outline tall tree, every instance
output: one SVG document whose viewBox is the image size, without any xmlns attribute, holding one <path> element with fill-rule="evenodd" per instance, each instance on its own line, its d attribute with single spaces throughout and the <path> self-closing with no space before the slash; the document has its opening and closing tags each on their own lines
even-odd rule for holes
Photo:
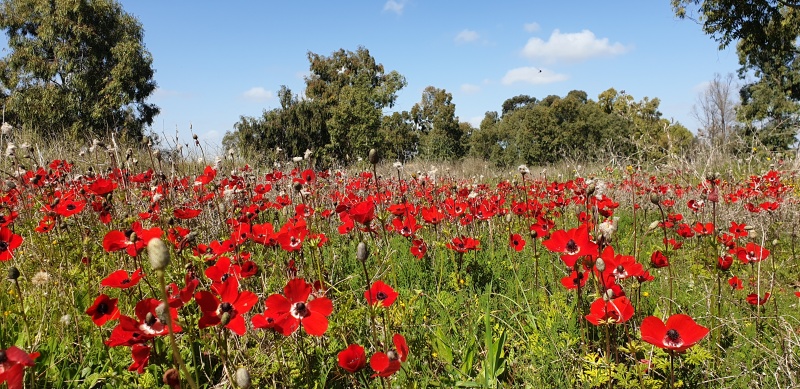
<svg viewBox="0 0 800 389">
<path fill-rule="evenodd" d="M 696 8 L 698 14 L 695 18 L 702 21 L 704 31 L 715 39 L 722 49 L 735 42 L 741 67 L 739 71 L 740 79 L 753 74 L 757 80 L 743 86 L 741 91 L 742 105 L 739 116 L 756 138 L 764 143 L 771 143 L 773 148 L 786 148 L 793 142 L 800 120 L 800 60 L 800 47 L 797 43 L 800 38 L 800 0 L 671 0 L 676 15 L 680 17 L 693 17 L 692 10 Z"/>
<path fill-rule="evenodd" d="M 412 107 L 411 116 L 421 134 L 420 139 L 420 148 L 419 152 L 421 157 L 437 160 L 453 160 L 461 158 L 464 154 L 465 148 L 462 142 L 463 131 L 454 112 L 456 107 L 452 100 L 452 95 L 443 89 L 427 86 L 423 92 L 421 101 Z"/>
<path fill-rule="evenodd" d="M 738 105 L 735 99 L 735 93 L 734 74 L 729 74 L 724 77 L 717 73 L 714 78 L 698 97 L 697 103 L 693 108 L 692 114 L 698 120 L 702 127 L 698 131 L 698 135 L 705 138 L 712 145 L 725 148 L 729 137 L 736 126 L 736 109 Z"/>
<path fill-rule="evenodd" d="M 365 47 L 360 47 L 354 52 L 341 49 L 330 56 L 324 56 L 309 52 L 310 75 L 306 77 L 306 97 L 321 106 L 327 115 L 326 121 L 327 133 L 330 137 L 324 151 L 325 155 L 332 160 L 351 161 L 358 157 L 365 157 L 371 148 L 379 146 L 381 142 L 379 134 L 383 109 L 392 107 L 396 99 L 396 93 L 406 85 L 406 79 L 395 71 L 385 72 L 383 65 L 376 62 Z"/>
<path fill-rule="evenodd" d="M 156 88 L 151 56 L 143 44 L 143 30 L 140 23 L 114 0 L 5 0 L 0 7 L 0 29 L 6 30 L 10 53 L 0 61 L 0 97 L 5 107 L 6 119 L 44 134 L 51 134 L 56 131 L 66 131 L 74 137 L 103 135 L 112 132 L 135 139 L 142 138 L 145 127 L 150 125 L 160 109 L 146 101 Z"/>
</svg>

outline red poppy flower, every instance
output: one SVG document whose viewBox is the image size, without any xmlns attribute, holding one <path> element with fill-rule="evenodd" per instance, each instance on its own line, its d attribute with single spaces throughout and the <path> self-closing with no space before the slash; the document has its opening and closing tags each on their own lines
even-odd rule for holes
<svg viewBox="0 0 800 389">
<path fill-rule="evenodd" d="M 129 366 L 128 371 L 135 371 L 141 375 L 144 371 L 145 367 L 149 364 L 149 360 L 151 348 L 147 346 L 140 344 L 134 344 L 131 349 L 133 363 Z"/>
<path fill-rule="evenodd" d="M 693 227 L 694 230 L 697 234 L 702 235 L 710 235 L 714 233 L 714 224 L 709 222 L 710 223 L 705 223 L 697 222 Z"/>
<path fill-rule="evenodd" d="M 37 352 L 29 354 L 15 346 L 11 346 L 4 350 L 0 350 L 0 383 L 6 382 L 8 389 L 23 389 L 24 368 L 36 365 L 34 361 L 40 354 Z"/>
<path fill-rule="evenodd" d="M 769 292 L 765 293 L 764 298 L 760 298 L 759 295 L 754 293 L 750 294 L 746 297 L 746 301 L 751 305 L 764 305 L 768 300 L 771 295 Z"/>
<path fill-rule="evenodd" d="M 655 346 L 663 349 L 678 352 L 682 352 L 691 347 L 704 338 L 710 332 L 707 328 L 696 323 L 690 316 L 683 314 L 675 314 L 668 318 L 666 323 L 654 316 L 650 316 L 644 319 L 640 328 L 642 340 Z"/>
<path fill-rule="evenodd" d="M 509 243 L 510 247 L 512 247 L 515 251 L 519 252 L 523 250 L 526 244 L 526 242 L 522 237 L 520 234 L 511 234 L 510 236 Z"/>
<path fill-rule="evenodd" d="M 796 291 L 796 292 L 793 293 L 798 297 L 800 297 L 800 291 Z"/>
<path fill-rule="evenodd" d="M 252 320 L 255 328 L 273 328 L 288 336 L 295 332 L 302 325 L 307 333 L 314 336 L 322 336 L 328 328 L 328 316 L 333 312 L 333 305 L 331 300 L 326 297 L 318 297 L 308 301 L 312 291 L 312 285 L 300 278 L 296 278 L 289 281 L 284 288 L 284 295 L 274 294 L 268 297 L 265 303 L 266 309 L 264 314 L 254 316 Z"/>
<path fill-rule="evenodd" d="M 409 351 L 405 338 L 402 335 L 396 334 L 393 337 L 393 341 L 395 349 L 391 350 L 386 353 L 378 352 L 373 355 L 370 360 L 370 366 L 376 373 L 371 376 L 374 377 L 389 377 L 399 370 L 400 370 L 401 362 L 406 362 Z"/>
<path fill-rule="evenodd" d="M 210 166 L 206 166 L 203 173 L 197 177 L 193 183 L 194 186 L 203 186 L 211 182 L 216 176 L 217 171 Z"/>
<path fill-rule="evenodd" d="M 585 317 L 588 321 L 597 326 L 604 324 L 614 324 L 626 322 L 634 315 L 634 308 L 627 297 L 623 296 L 607 301 L 601 297 L 594 301 L 590 307 L 590 313 Z"/>
<path fill-rule="evenodd" d="M 459 253 L 465 253 L 472 250 L 479 250 L 480 241 L 476 239 L 469 237 L 465 237 L 464 236 L 460 237 L 452 238 L 451 243 L 446 243 L 446 247 L 451 249 Z"/>
<path fill-rule="evenodd" d="M 745 237 L 748 235 L 748 231 L 745 229 L 746 225 L 745 223 L 739 224 L 735 222 L 731 221 L 731 227 L 729 228 L 729 232 L 735 237 Z"/>
<path fill-rule="evenodd" d="M 579 227 L 568 231 L 560 230 L 553 232 L 550 238 L 541 243 L 552 252 L 561 253 L 561 258 L 568 267 L 574 267 L 576 260 L 583 256 L 598 256 L 598 248 L 597 244 L 591 241 L 587 224 L 583 224 Z"/>
<path fill-rule="evenodd" d="M 363 294 L 369 305 L 378 305 L 384 307 L 388 307 L 392 305 L 398 296 L 398 293 L 382 281 L 380 280 L 374 282 L 369 290 Z"/>
<path fill-rule="evenodd" d="M 415 217 L 411 215 L 408 215 L 404 218 L 393 218 L 392 225 L 394 230 L 404 237 L 410 237 L 416 233 L 423 225 L 418 224 Z"/>
<path fill-rule="evenodd" d="M 112 273 L 101 281 L 101 286 L 105 286 L 113 288 L 126 289 L 137 285 L 144 276 L 142 268 L 138 268 L 134 273 L 129 276 L 128 272 L 124 270 L 118 270 Z"/>
<path fill-rule="evenodd" d="M 87 186 L 87 190 L 99 196 L 105 195 L 113 191 L 117 186 L 116 182 L 112 180 L 104 178 L 99 178 Z"/>
<path fill-rule="evenodd" d="M 364 348 L 357 344 L 351 344 L 344 350 L 338 353 L 338 365 L 350 373 L 355 373 L 362 369 L 366 366 L 366 357 Z"/>
<path fill-rule="evenodd" d="M 106 294 L 102 294 L 96 298 L 92 306 L 91 306 L 84 312 L 92 317 L 93 322 L 98 326 L 101 326 L 110 320 L 115 320 L 119 318 L 120 314 L 117 305 L 118 299 L 115 298 L 111 299 Z"/>
<path fill-rule="evenodd" d="M 186 207 L 182 207 L 174 210 L 172 215 L 177 219 L 185 220 L 188 219 L 192 219 L 196 217 L 201 213 L 202 209 L 195 209 Z"/>
<path fill-rule="evenodd" d="M 669 266 L 669 262 L 667 257 L 659 250 L 657 250 L 651 254 L 651 265 L 655 268 L 661 268 Z"/>
<path fill-rule="evenodd" d="M 746 264 L 752 264 L 761 261 L 765 259 L 769 256 L 770 252 L 769 250 L 756 244 L 752 242 L 748 242 L 744 247 L 740 247 L 736 249 L 736 255 L 740 260 L 742 262 Z"/>
<path fill-rule="evenodd" d="M 220 324 L 225 315 L 227 317 L 225 327 L 229 329 L 238 335 L 243 335 L 246 331 L 246 324 L 241 315 L 248 312 L 258 300 L 257 295 L 249 291 L 238 292 L 239 285 L 238 280 L 234 277 L 230 277 L 226 281 L 222 282 L 219 288 L 216 288 L 219 298 L 210 292 L 206 291 L 200 291 L 195 294 L 195 298 L 203 314 L 198 323 L 200 329 Z"/>
<path fill-rule="evenodd" d="M 412 245 L 410 248 L 410 253 L 418 259 L 422 259 L 427 252 L 427 244 L 421 239 L 412 239 Z"/>
<path fill-rule="evenodd" d="M 146 248 L 147 244 L 151 239 L 161 237 L 163 231 L 157 227 L 149 229 L 143 229 L 139 221 L 133 223 L 131 229 L 127 231 L 113 230 L 109 231 L 103 238 L 103 247 L 108 252 L 113 252 L 125 249 L 130 256 L 135 257 Z"/>
<path fill-rule="evenodd" d="M 58 214 L 65 218 L 76 214 L 80 212 L 85 208 L 86 202 L 84 201 L 75 201 L 71 198 L 67 198 L 59 202 L 55 207 L 54 211 Z"/>
<path fill-rule="evenodd" d="M 642 265 L 637 262 L 635 258 L 636 257 L 619 254 L 615 254 L 614 250 L 612 246 L 607 246 L 604 250 L 601 256 L 605 265 L 603 275 L 613 276 L 615 280 L 619 280 L 637 276 L 641 274 L 644 271 Z"/>
<path fill-rule="evenodd" d="M 4 227 L 0 227 L 0 261 L 7 261 L 13 257 L 13 250 L 19 247 L 23 243 L 23 238 L 19 235 L 13 233 L 8 227 L 2 226 Z"/>
<path fill-rule="evenodd" d="M 719 270 L 726 271 L 731 267 L 733 262 L 733 258 L 731 256 L 727 255 L 725 256 L 719 256 L 718 258 L 717 267 Z"/>
<path fill-rule="evenodd" d="M 422 216 L 424 221 L 429 224 L 435 225 L 440 223 L 444 218 L 444 213 L 440 211 L 436 206 L 432 206 L 430 207 L 425 207 L 421 208 L 420 212 Z"/>
<path fill-rule="evenodd" d="M 162 302 L 154 298 L 145 298 L 137 303 L 135 307 L 135 314 L 138 322 L 125 316 L 120 316 L 120 321 L 124 328 L 129 331 L 142 333 L 146 338 L 168 335 L 169 329 L 166 323 L 162 323 L 156 310 Z M 172 327 L 174 333 L 182 332 L 182 328 L 177 323 L 177 309 L 170 306 L 170 312 Z"/>
<path fill-rule="evenodd" d="M 569 274 L 571 275 L 561 278 L 561 282 L 563 286 L 564 286 L 569 290 L 571 290 L 584 287 L 588 279 L 588 278 L 584 272 L 578 272 L 574 270 Z"/>
<path fill-rule="evenodd" d="M 728 281 L 729 285 L 731 286 L 733 290 L 739 290 L 743 289 L 743 281 L 736 276 L 732 276 Z"/>
<path fill-rule="evenodd" d="M 351 207 L 348 212 L 350 217 L 355 221 L 363 225 L 367 226 L 371 223 L 375 216 L 375 205 L 373 201 L 367 200 L 368 201 L 363 201 L 356 204 Z"/>
</svg>

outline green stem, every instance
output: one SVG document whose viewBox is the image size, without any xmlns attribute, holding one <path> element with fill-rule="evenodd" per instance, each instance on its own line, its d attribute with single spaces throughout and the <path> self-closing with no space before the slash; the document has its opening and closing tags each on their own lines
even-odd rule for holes
<svg viewBox="0 0 800 389">
<path fill-rule="evenodd" d="M 191 388 L 196 389 L 198 388 L 187 368 L 182 358 L 178 349 L 176 339 L 173 330 L 171 313 L 169 310 L 169 301 L 166 289 L 166 284 L 164 272 L 163 270 L 157 270 L 156 272 L 158 276 L 160 287 L 162 294 L 163 302 L 167 305 L 166 324 L 168 329 L 170 344 L 173 356 L 174 363 L 179 366 Z"/>
</svg>

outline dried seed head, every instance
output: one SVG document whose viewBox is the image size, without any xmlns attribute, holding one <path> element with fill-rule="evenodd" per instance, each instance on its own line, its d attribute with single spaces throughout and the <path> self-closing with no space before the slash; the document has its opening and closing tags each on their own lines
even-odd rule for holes
<svg viewBox="0 0 800 389">
<path fill-rule="evenodd" d="M 245 367 L 241 367 L 236 370 L 235 377 L 235 381 L 237 386 L 242 389 L 247 389 L 251 387 L 251 380 L 249 372 Z"/>
<path fill-rule="evenodd" d="M 163 270 L 169 265 L 170 261 L 170 257 L 168 249 L 164 242 L 158 238 L 153 238 L 148 242 L 147 246 L 147 250 L 151 266 L 155 270 Z"/>
<path fill-rule="evenodd" d="M 595 267 L 598 271 L 602 272 L 604 271 L 606 267 L 603 259 L 601 258 L 597 258 L 597 259 L 595 262 Z"/>
<path fill-rule="evenodd" d="M 168 385 L 172 389 L 176 388 L 180 388 L 180 375 L 177 369 L 171 368 L 164 372 L 162 379 L 164 384 Z"/>
<path fill-rule="evenodd" d="M 369 251 L 366 244 L 364 242 L 360 242 L 357 247 L 357 259 L 362 262 L 366 261 L 369 255 Z"/>
<path fill-rule="evenodd" d="M 660 206 L 661 197 L 656 193 L 654 192 L 652 193 L 651 193 L 649 198 L 651 203 L 655 205 Z"/>
</svg>

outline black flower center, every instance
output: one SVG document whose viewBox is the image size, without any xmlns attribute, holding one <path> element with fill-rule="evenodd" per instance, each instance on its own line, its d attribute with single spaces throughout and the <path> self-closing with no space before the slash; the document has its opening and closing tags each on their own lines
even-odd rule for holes
<svg viewBox="0 0 800 389">
<path fill-rule="evenodd" d="M 102 315 L 109 313 L 109 306 L 104 302 L 103 302 L 97 305 L 96 312 L 101 314 Z"/>
<path fill-rule="evenodd" d="M 223 312 L 231 312 L 233 309 L 234 308 L 232 304 L 228 302 L 223 302 L 220 306 L 220 311 Z"/>
<path fill-rule="evenodd" d="M 0 252 L 7 251 L 9 246 L 8 242 L 2 241 L 0 241 Z"/>
<path fill-rule="evenodd" d="M 571 255 L 575 254 L 579 251 L 579 247 L 576 242 L 572 239 L 570 239 L 567 243 L 565 248 L 566 248 L 567 253 Z"/>
<path fill-rule="evenodd" d="M 157 322 L 157 318 L 150 312 L 148 312 L 146 316 L 144 321 L 147 326 L 151 327 Z"/>
<path fill-rule="evenodd" d="M 226 281 L 229 277 L 229 275 L 230 274 L 226 273 L 224 274 L 220 277 L 222 282 Z"/>
<path fill-rule="evenodd" d="M 618 265 L 616 269 L 617 272 L 621 274 L 625 272 L 625 270 L 624 266 L 620 265 Z"/>
<path fill-rule="evenodd" d="M 7 360 L 7 358 L 5 350 L 0 350 L 0 363 L 5 363 Z"/>
<path fill-rule="evenodd" d="M 67 210 L 71 211 L 76 209 L 76 206 L 73 204 L 68 204 L 66 207 Z"/>
<path fill-rule="evenodd" d="M 677 342 L 680 337 L 680 336 L 677 330 L 673 329 L 671 329 L 667 331 L 667 334 L 666 334 L 669 339 L 674 342 Z"/>
<path fill-rule="evenodd" d="M 391 350 L 387 352 L 387 356 L 391 361 L 395 361 L 399 359 L 399 355 L 395 350 Z"/>
<path fill-rule="evenodd" d="M 291 311 L 292 316 L 293 316 L 300 319 L 304 318 L 310 315 L 310 313 L 305 303 L 301 302 L 297 302 L 292 306 Z"/>
<path fill-rule="evenodd" d="M 376 298 L 379 300 L 384 300 L 388 298 L 388 296 L 384 291 L 380 291 L 376 294 Z"/>
</svg>

